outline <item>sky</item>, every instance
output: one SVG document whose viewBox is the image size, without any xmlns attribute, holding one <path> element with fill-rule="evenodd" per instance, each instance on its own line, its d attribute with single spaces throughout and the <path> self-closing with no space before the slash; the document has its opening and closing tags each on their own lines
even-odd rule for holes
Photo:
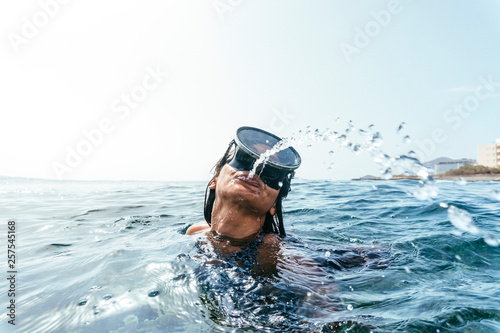
<svg viewBox="0 0 500 333">
<path fill-rule="evenodd" d="M 357 132 L 372 125 L 383 137 L 382 149 L 392 156 L 404 155 L 413 150 L 423 162 L 442 156 L 453 158 L 477 158 L 477 145 L 491 143 L 500 137 L 500 36 L 499 1 L 307 1 L 220 0 L 208 1 L 122 0 L 118 1 L 26 0 L 0 3 L 0 176 L 93 180 L 209 180 L 211 168 L 222 154 L 239 126 L 253 126 L 269 130 L 282 137 L 295 136 L 306 128 L 344 132 L 351 122 L 354 127 L 349 140 L 364 140 Z M 307 179 L 349 179 L 379 172 L 379 167 L 368 153 L 355 154 L 337 143 L 311 141 L 295 147 L 304 160 L 296 176 Z M 404 129 L 396 131 L 404 121 Z"/>
</svg>

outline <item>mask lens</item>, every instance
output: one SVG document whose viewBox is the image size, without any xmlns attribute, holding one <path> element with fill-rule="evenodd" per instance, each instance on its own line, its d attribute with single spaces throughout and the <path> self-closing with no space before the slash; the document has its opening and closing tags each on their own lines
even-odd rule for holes
<svg viewBox="0 0 500 333">
<path fill-rule="evenodd" d="M 257 168 L 256 172 L 265 184 L 271 188 L 279 190 L 281 186 L 279 183 L 283 181 L 286 176 L 289 172 L 275 168 L 267 164 L 263 166 L 263 170 L 261 165 Z M 237 147 L 236 146 L 235 155 L 228 164 L 236 170 L 241 171 L 248 171 L 252 170 L 254 163 L 256 159 L 246 153 Z"/>
<path fill-rule="evenodd" d="M 288 174 L 288 173 L 281 170 L 276 169 L 270 166 L 266 165 L 260 174 L 260 177 L 266 185 L 274 189 L 278 190 L 282 187 L 282 183 L 280 186 L 280 182 L 282 182 Z"/>
</svg>

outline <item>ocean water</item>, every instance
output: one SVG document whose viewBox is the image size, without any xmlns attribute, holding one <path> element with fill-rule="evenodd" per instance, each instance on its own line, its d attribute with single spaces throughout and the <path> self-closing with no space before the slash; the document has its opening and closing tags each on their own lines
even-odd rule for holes
<svg viewBox="0 0 500 333">
<path fill-rule="evenodd" d="M 96 182 L 55 181 L 0 178 L 0 216 L 2 244 L 7 247 L 7 221 L 16 221 L 16 305 L 16 327 L 9 325 L 4 314 L 0 324 L 0 332 L 500 332 L 500 247 L 494 246 L 500 235 L 500 183 L 437 182 L 437 197 L 416 195 L 417 181 L 310 181 L 295 179 L 288 198 L 284 201 L 286 237 L 274 252 L 267 268 L 260 271 L 254 243 L 234 254 L 220 253 L 215 242 L 202 235 L 186 236 L 185 231 L 191 224 L 201 221 L 205 183 L 198 182 Z M 454 205 L 462 215 L 451 224 L 447 205 Z M 0 287 L 3 294 L 8 288 L 7 281 L 3 278 Z M 460 227 L 464 219 L 478 229 Z M 8 298 L 4 295 L 1 308 L 6 309 Z M 4 255 L 4 270 L 7 275 L 7 260 Z"/>
</svg>

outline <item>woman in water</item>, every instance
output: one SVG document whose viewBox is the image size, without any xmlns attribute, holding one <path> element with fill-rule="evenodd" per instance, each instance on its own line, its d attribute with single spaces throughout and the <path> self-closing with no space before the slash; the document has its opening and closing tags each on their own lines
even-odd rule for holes
<svg viewBox="0 0 500 333">
<path fill-rule="evenodd" d="M 223 255 L 231 255 L 246 249 L 257 249 L 254 252 L 257 266 L 269 273 L 276 273 L 277 266 L 307 269 L 309 275 L 323 274 L 314 261 L 298 253 L 290 253 L 282 237 L 286 236 L 283 223 L 282 202 L 290 190 L 290 183 L 296 169 L 300 166 L 301 160 L 295 149 L 291 147 L 275 152 L 280 149 L 272 149 L 276 144 L 280 145 L 280 138 L 262 130 L 250 127 L 243 127 L 237 130 L 235 140 L 231 141 L 224 155 L 215 166 L 215 173 L 207 187 L 204 209 L 205 221 L 192 225 L 187 229 L 186 234 L 190 235 L 205 232 L 217 252 Z M 356 248 L 340 251 L 346 260 L 341 260 L 345 266 L 372 265 L 379 255 L 372 253 L 373 249 Z M 259 164 L 259 156 L 264 153 L 270 158 L 264 163 Z M 378 262 L 378 268 L 385 268 L 384 262 Z M 300 265 L 294 264 L 300 261 Z M 256 169 L 253 173 L 254 164 Z"/>
<path fill-rule="evenodd" d="M 286 312 L 301 311 L 312 317 L 326 317 L 339 309 L 340 300 L 335 297 L 337 289 L 330 276 L 320 265 L 321 260 L 327 267 L 342 264 L 342 256 L 346 255 L 345 267 L 365 264 L 367 261 L 361 251 L 344 250 L 338 252 L 337 259 L 329 261 L 322 257 L 315 260 L 301 252 L 296 251 L 296 246 L 290 248 L 282 238 L 285 234 L 282 212 L 282 200 L 288 195 L 291 180 L 301 161 L 297 152 L 290 147 L 274 153 L 277 149 L 272 149 L 281 139 L 271 134 L 254 128 L 244 127 L 238 130 L 235 139 L 229 145 L 224 155 L 215 166 L 215 173 L 207 187 L 204 209 L 205 221 L 193 225 L 187 229 L 186 234 L 190 235 L 205 232 L 209 242 L 199 241 L 197 247 L 202 248 L 209 243 L 215 251 L 200 251 L 205 263 L 213 265 L 221 270 L 210 271 L 200 270 L 200 284 L 204 285 L 201 299 L 206 303 L 209 309 L 218 309 L 228 296 L 235 302 L 233 306 L 239 310 L 246 309 L 253 313 L 259 309 L 267 309 L 266 312 L 282 314 L 275 304 L 295 304 Z M 253 172 L 254 164 L 259 164 L 259 156 L 266 152 L 270 159 Z M 218 318 L 223 311 L 212 311 L 211 315 Z M 244 270 L 230 270 L 235 265 Z M 276 277 L 282 283 L 274 283 Z M 227 319 L 219 318 L 222 322 Z M 331 323 L 332 327 L 338 323 Z"/>
<path fill-rule="evenodd" d="M 231 142 L 224 155 L 215 166 L 215 173 L 208 185 L 204 209 L 205 221 L 196 224 L 188 228 L 186 234 L 190 235 L 205 231 L 211 231 L 213 235 L 222 237 L 239 244 L 243 244 L 258 240 L 266 243 L 279 241 L 276 235 L 285 236 L 282 212 L 282 201 L 288 194 L 295 169 L 299 167 L 301 160 L 295 149 L 289 147 L 271 155 L 267 161 L 256 167 L 256 172 L 252 174 L 252 169 L 259 156 L 269 150 L 281 139 L 263 130 L 250 127 L 243 127 L 237 130 L 236 139 Z"/>
</svg>

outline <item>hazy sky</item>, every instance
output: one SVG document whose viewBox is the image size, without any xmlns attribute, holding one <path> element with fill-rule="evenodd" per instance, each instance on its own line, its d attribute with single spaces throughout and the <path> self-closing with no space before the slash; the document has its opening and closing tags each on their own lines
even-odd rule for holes
<svg viewBox="0 0 500 333">
<path fill-rule="evenodd" d="M 113 1 L 29 0 L 0 3 L 0 22 L 2 41 L 0 52 L 0 175 L 72 179 L 206 180 L 213 165 L 222 154 L 239 126 L 248 125 L 269 129 L 281 136 L 289 136 L 307 127 L 344 131 L 351 119 L 356 130 L 374 124 L 384 139 L 383 149 L 395 155 L 414 150 L 426 161 L 440 156 L 477 158 L 477 145 L 492 142 L 500 136 L 500 3 L 496 1 L 294 1 L 224 0 L 210 1 L 120 0 Z M 378 172 L 378 167 L 367 154 L 356 155 L 336 144 L 307 143 L 297 147 L 304 160 L 296 176 L 306 178 L 346 179 Z M 399 134 L 395 131 L 403 121 L 407 125 Z M 405 135 L 411 136 L 411 143 L 402 142 Z"/>
</svg>

